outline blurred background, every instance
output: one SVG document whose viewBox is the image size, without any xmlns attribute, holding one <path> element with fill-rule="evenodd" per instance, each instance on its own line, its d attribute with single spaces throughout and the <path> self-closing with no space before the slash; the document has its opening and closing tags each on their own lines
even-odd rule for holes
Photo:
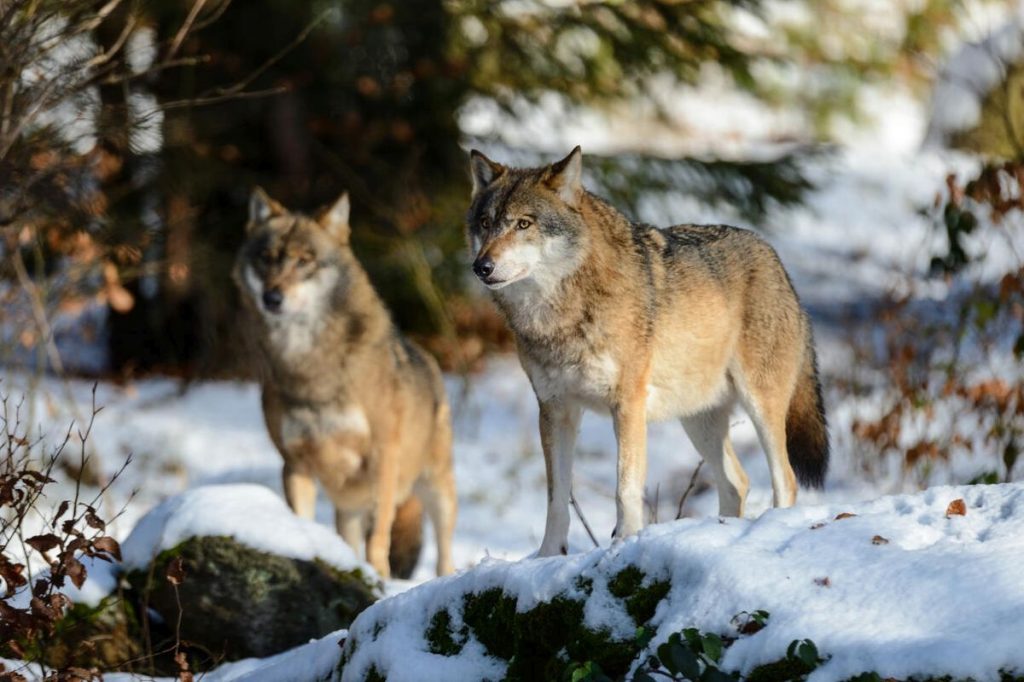
<svg viewBox="0 0 1024 682">
<path fill-rule="evenodd" d="M 636 219 L 655 223 L 726 222 L 760 230 L 777 247 L 816 323 L 837 462 L 823 499 L 864 497 L 936 483 L 1012 480 L 1024 430 L 1021 182 L 1024 178 L 1024 9 L 1009 0 L 680 0 L 590 1 L 360 0 L 1 0 L 0 20 L 0 392 L 25 402 L 26 424 L 43 433 L 87 416 L 93 381 L 109 416 L 94 430 L 91 481 L 107 481 L 129 451 L 137 457 L 120 495 L 140 486 L 139 513 L 163 495 L 201 482 L 255 480 L 275 487 L 280 464 L 264 435 L 231 270 L 244 230 L 246 198 L 257 183 L 290 208 L 311 211 L 347 190 L 353 199 L 354 248 L 402 327 L 441 359 L 456 403 L 462 505 L 492 510 L 460 521 L 460 562 L 475 560 L 484 549 L 527 552 L 539 536 L 542 479 L 533 402 L 503 322 L 469 275 L 462 230 L 469 194 L 467 151 L 475 146 L 503 163 L 549 162 L 583 145 L 587 185 Z M 698 460 L 676 424 L 653 428 L 651 518 L 671 518 Z M 613 475 L 610 425 L 585 421 L 578 483 L 599 525 L 608 523 Z M 767 477 L 750 424 L 739 419 L 735 438 L 752 471 L 754 508 L 767 506 Z M 714 512 L 714 492 L 696 475 L 690 513 Z M 529 530 L 505 542 L 494 538 L 493 523 L 511 523 L 517 508 Z"/>
</svg>

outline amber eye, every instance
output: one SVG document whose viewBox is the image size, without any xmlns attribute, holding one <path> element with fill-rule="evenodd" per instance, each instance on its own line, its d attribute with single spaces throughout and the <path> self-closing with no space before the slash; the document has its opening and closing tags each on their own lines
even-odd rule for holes
<svg viewBox="0 0 1024 682">
<path fill-rule="evenodd" d="M 517 229 L 524 230 L 528 228 L 532 225 L 532 221 L 526 218 L 520 218 L 517 223 Z"/>
<path fill-rule="evenodd" d="M 259 257 L 263 264 L 271 264 L 274 260 L 274 256 L 272 252 L 268 249 L 261 252 Z"/>
<path fill-rule="evenodd" d="M 298 256 L 297 261 L 300 266 L 304 266 L 308 265 L 314 261 L 313 255 L 309 253 L 304 253 Z"/>
<path fill-rule="evenodd" d="M 489 229 L 491 225 L 491 220 L 487 217 L 483 217 L 480 222 L 481 226 L 485 229 Z"/>
</svg>

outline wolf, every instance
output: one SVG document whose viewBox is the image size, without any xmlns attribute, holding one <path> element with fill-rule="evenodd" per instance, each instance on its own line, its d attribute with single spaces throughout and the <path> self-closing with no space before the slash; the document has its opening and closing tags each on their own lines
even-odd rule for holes
<svg viewBox="0 0 1024 682">
<path fill-rule="evenodd" d="M 418 540 L 417 497 L 433 523 L 437 542 L 437 573 L 452 573 L 451 545 L 457 505 L 453 472 L 450 412 L 439 367 L 431 356 L 401 334 L 350 247 L 349 198 L 345 193 L 329 208 L 311 216 L 289 211 L 258 187 L 251 194 L 245 239 L 232 272 L 252 321 L 261 368 L 262 408 L 269 435 L 284 460 L 283 485 L 287 502 L 298 516 L 313 518 L 317 479 L 333 504 L 338 533 L 359 554 L 365 544 L 365 559 L 385 578 L 390 576 L 389 556 L 412 552 L 411 546 L 391 548 L 392 537 L 414 547 Z"/>
<path fill-rule="evenodd" d="M 541 168 L 512 168 L 493 161 L 474 149 L 470 155 L 472 197 L 465 224 L 475 274 L 488 288 L 514 334 L 519 358 L 538 400 L 540 433 L 548 483 L 547 516 L 539 556 L 567 553 L 573 451 L 583 408 L 611 414 L 617 441 L 616 525 L 612 536 L 617 542 L 641 530 L 646 466 L 646 428 L 648 420 L 680 419 L 691 441 L 714 473 L 722 516 L 742 516 L 749 484 L 728 437 L 730 413 L 738 403 L 751 416 L 769 463 L 775 507 L 795 504 L 797 479 L 806 486 L 822 486 L 830 450 L 810 322 L 774 249 L 751 231 L 723 225 L 680 225 L 664 228 L 635 223 L 582 185 L 582 152 L 577 146 L 566 158 Z"/>
</svg>

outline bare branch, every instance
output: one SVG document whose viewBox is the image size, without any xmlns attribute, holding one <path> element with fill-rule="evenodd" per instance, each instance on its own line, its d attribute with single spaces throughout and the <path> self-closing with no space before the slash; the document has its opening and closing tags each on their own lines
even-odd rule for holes
<svg viewBox="0 0 1024 682">
<path fill-rule="evenodd" d="M 678 506 L 676 520 L 683 518 L 683 512 L 685 503 L 695 486 L 698 479 L 698 475 L 704 462 L 703 458 L 695 468 L 688 485 L 681 497 Z"/>
<path fill-rule="evenodd" d="M 570 501 L 572 506 L 588 535 L 596 548 L 601 546 L 585 517 L 573 491 L 570 489 Z"/>
<path fill-rule="evenodd" d="M 206 3 L 206 0 L 195 0 L 189 13 L 176 34 L 171 44 L 166 57 L 168 59 L 173 59 L 176 55 L 183 41 L 190 32 L 195 21 L 198 15 Z"/>
</svg>

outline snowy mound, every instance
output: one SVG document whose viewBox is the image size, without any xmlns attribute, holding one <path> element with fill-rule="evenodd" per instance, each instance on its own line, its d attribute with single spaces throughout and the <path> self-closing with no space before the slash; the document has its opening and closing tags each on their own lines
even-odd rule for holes
<svg viewBox="0 0 1024 682">
<path fill-rule="evenodd" d="M 655 525 L 618 547 L 575 556 L 510 562 L 492 560 L 454 577 L 438 580 L 382 601 L 362 613 L 352 625 L 343 656 L 345 680 L 361 680 L 379 673 L 391 681 L 477 679 L 551 674 L 571 662 L 601 661 L 603 667 L 620 665 L 614 676 L 630 673 L 673 634 L 688 628 L 729 637 L 720 668 L 747 677 L 758 667 L 784 660 L 791 641 L 812 639 L 822 661 L 808 678 L 816 682 L 845 680 L 868 671 L 893 679 L 926 676 L 996 680 L 1002 673 L 1024 673 L 1024 579 L 1024 484 L 993 486 L 939 487 L 920 494 L 888 497 L 867 503 L 772 510 L 755 520 L 708 518 Z M 741 635 L 737 615 L 761 610 L 769 612 L 765 628 Z M 636 638 L 639 624 L 654 634 L 649 643 Z M 528 660 L 546 654 L 547 661 Z"/>
<path fill-rule="evenodd" d="M 126 569 L 143 569 L 161 552 L 175 547 L 191 537 L 214 536 L 228 536 L 251 548 L 279 556 L 309 561 L 319 559 L 344 572 L 359 568 L 367 575 L 375 575 L 369 565 L 359 560 L 346 543 L 330 528 L 295 516 L 283 500 L 267 487 L 251 484 L 230 484 L 198 487 L 167 499 L 149 512 L 139 521 L 122 545 L 123 562 Z"/>
</svg>

